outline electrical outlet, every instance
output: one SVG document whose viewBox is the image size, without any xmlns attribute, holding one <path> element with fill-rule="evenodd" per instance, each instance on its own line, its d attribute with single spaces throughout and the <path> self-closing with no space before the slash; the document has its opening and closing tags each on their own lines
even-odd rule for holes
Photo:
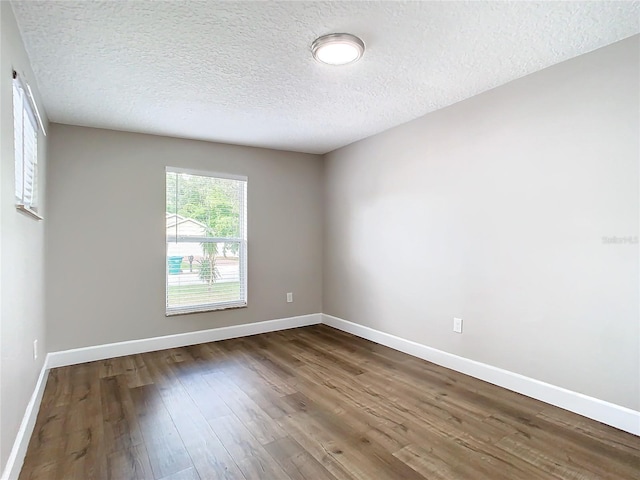
<svg viewBox="0 0 640 480">
<path fill-rule="evenodd" d="M 462 326 L 463 320 L 460 318 L 454 317 L 453 327 L 453 331 L 457 333 L 462 333 Z"/>
<path fill-rule="evenodd" d="M 36 338 L 33 343 L 33 356 L 34 360 L 37 360 L 38 356 L 38 341 Z"/>
<path fill-rule="evenodd" d="M 288 303 L 292 303 L 293 301 L 293 293 L 288 293 L 287 292 L 286 297 Z"/>
</svg>

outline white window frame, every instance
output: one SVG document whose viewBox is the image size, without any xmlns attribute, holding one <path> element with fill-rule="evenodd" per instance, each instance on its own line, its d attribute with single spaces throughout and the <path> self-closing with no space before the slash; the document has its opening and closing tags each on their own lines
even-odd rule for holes
<svg viewBox="0 0 640 480">
<path fill-rule="evenodd" d="M 248 177 L 244 176 L 224 173 L 205 171 L 172 167 L 166 166 L 165 171 L 165 181 L 167 173 L 185 174 L 223 179 L 237 180 L 244 182 L 244 187 L 239 211 L 240 237 L 202 237 L 167 235 L 165 245 L 171 242 L 217 243 L 228 242 L 239 242 L 239 271 L 240 291 L 245 295 L 240 300 L 174 307 L 169 307 L 169 272 L 168 263 L 165 256 L 165 300 L 166 316 L 170 316 L 238 308 L 245 308 L 248 304 L 247 257 L 247 201 Z M 165 184 L 165 196 L 167 194 Z"/>
<path fill-rule="evenodd" d="M 38 211 L 38 147 L 40 130 L 46 137 L 46 132 L 29 84 L 24 82 L 19 74 L 14 69 L 12 86 L 13 112 L 15 175 L 15 198 L 17 210 L 27 214 L 38 220 L 43 220 Z M 25 131 L 26 122 L 28 122 L 34 134 L 34 153 L 33 157 L 25 156 L 25 144 L 26 140 Z M 27 177 L 26 171 L 31 171 L 31 179 Z M 22 141 L 22 145 L 18 146 L 16 142 Z"/>
</svg>

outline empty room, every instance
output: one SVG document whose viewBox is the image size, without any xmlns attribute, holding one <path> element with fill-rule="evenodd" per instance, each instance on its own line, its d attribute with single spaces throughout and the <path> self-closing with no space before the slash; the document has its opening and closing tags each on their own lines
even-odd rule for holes
<svg viewBox="0 0 640 480">
<path fill-rule="evenodd" d="M 640 1 L 436 1 L 0 0 L 0 480 L 640 480 Z"/>
</svg>

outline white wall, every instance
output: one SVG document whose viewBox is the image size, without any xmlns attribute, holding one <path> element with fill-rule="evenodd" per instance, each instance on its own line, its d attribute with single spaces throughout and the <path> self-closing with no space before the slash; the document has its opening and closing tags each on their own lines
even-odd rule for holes
<svg viewBox="0 0 640 480">
<path fill-rule="evenodd" d="M 326 158 L 323 302 L 324 313 L 640 411 L 639 244 L 603 244 L 602 236 L 637 236 L 639 215 L 639 52 L 637 36 L 552 67 L 329 154 Z M 464 318 L 464 334 L 452 333 L 453 316 Z M 391 243 L 397 247 L 391 253 L 387 247 Z"/>
<path fill-rule="evenodd" d="M 322 242 L 322 160 L 320 156 L 113 131 L 52 124 L 50 130 L 49 208 L 47 239 L 47 305 L 48 339 L 50 351 L 124 341 L 321 312 Z M 165 317 L 165 166 L 170 166 L 244 175 L 248 178 L 248 308 Z M 286 303 L 286 292 L 294 292 L 294 303 Z"/>
<path fill-rule="evenodd" d="M 44 313 L 44 266 L 43 253 L 45 221 L 39 222 L 15 210 L 12 86 L 12 68 L 24 75 L 30 84 L 35 96 L 39 99 L 38 89 L 9 3 L 0 1 L 0 238 L 0 473 L 4 468 L 17 432 L 43 363 L 46 351 Z M 45 196 L 44 183 L 46 164 L 46 140 L 41 133 L 39 140 L 40 200 Z M 39 340 L 39 360 L 33 360 L 33 342 L 35 338 Z M 41 211 L 46 219 L 47 211 L 41 201 Z"/>
</svg>

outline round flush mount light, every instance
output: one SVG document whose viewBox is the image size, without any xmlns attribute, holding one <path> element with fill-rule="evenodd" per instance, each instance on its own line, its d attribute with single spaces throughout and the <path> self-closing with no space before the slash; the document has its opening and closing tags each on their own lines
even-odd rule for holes
<svg viewBox="0 0 640 480">
<path fill-rule="evenodd" d="M 364 42 L 359 38 L 353 35 L 344 33 L 335 33 L 322 36 L 316 39 L 311 46 L 312 53 L 315 59 L 320 62 L 331 65 L 344 65 L 352 63 L 360 59 L 364 53 L 365 47 Z"/>
</svg>

